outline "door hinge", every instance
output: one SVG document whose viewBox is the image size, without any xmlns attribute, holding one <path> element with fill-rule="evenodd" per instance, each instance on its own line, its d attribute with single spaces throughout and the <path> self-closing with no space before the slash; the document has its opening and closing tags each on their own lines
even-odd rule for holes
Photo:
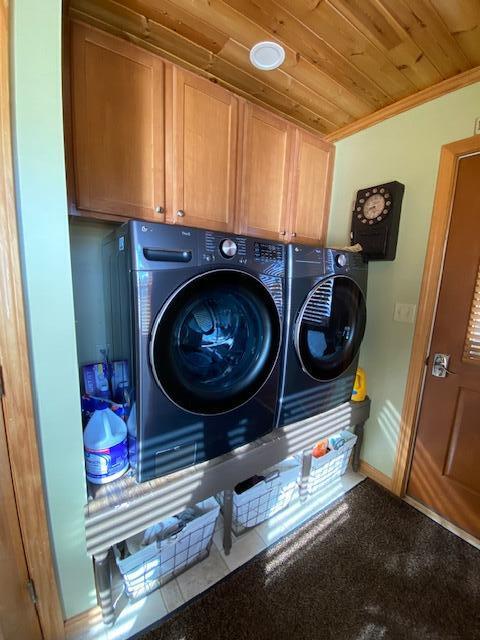
<svg viewBox="0 0 480 640">
<path fill-rule="evenodd" d="M 38 599 L 35 587 L 33 580 L 28 580 L 27 583 L 27 588 L 30 595 L 31 600 L 35 605 L 38 601 Z"/>
<path fill-rule="evenodd" d="M 2 397 L 5 395 L 4 384 L 3 373 L 3 369 L 1 365 L 0 366 L 0 397 Z"/>
</svg>

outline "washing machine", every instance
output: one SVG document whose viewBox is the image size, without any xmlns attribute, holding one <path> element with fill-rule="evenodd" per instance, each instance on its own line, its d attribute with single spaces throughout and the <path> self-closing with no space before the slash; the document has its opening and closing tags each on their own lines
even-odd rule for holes
<svg viewBox="0 0 480 640">
<path fill-rule="evenodd" d="M 351 398 L 360 347 L 366 326 L 366 315 L 367 265 L 358 254 L 291 243 L 287 248 L 286 308 L 283 343 L 282 368 L 277 425 L 282 426 L 296 422 L 334 408 Z"/>
<path fill-rule="evenodd" d="M 218 456 L 257 439 L 272 430 L 275 422 L 280 372 L 280 352 L 284 305 L 285 246 L 270 241 L 166 224 L 131 221 L 111 234 L 104 243 L 104 263 L 109 353 L 112 360 L 129 360 L 131 373 L 129 432 L 136 445 L 136 473 L 139 481 L 145 481 Z"/>
</svg>

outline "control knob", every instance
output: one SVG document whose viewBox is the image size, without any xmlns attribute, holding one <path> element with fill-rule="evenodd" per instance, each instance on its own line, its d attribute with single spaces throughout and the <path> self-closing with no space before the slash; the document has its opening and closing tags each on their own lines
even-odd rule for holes
<svg viewBox="0 0 480 640">
<path fill-rule="evenodd" d="M 335 259 L 337 266 L 342 268 L 346 266 L 347 264 L 347 257 L 343 254 L 338 254 Z"/>
<path fill-rule="evenodd" d="M 226 258 L 233 258 L 236 254 L 238 249 L 237 245 L 233 240 L 229 239 L 223 239 L 220 244 L 220 253 Z"/>
</svg>

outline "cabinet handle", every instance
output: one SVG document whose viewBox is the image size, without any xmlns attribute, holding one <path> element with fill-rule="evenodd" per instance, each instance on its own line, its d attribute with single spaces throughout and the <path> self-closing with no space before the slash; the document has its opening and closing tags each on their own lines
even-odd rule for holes
<svg viewBox="0 0 480 640">
<path fill-rule="evenodd" d="M 178 210 L 176 213 L 177 217 L 183 217 L 185 216 L 185 212 L 182 210 Z"/>
<path fill-rule="evenodd" d="M 164 207 L 159 205 L 158 204 L 155 208 L 155 212 L 158 213 L 164 213 L 165 211 Z"/>
<path fill-rule="evenodd" d="M 294 232 L 292 232 L 291 235 L 292 238 L 297 236 L 298 235 Z"/>
<path fill-rule="evenodd" d="M 280 233 L 281 236 L 286 236 L 286 230 L 282 230 Z"/>
</svg>

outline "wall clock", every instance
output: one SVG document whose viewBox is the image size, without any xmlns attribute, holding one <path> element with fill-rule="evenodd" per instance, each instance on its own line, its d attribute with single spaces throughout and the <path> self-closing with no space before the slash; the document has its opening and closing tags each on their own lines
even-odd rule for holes
<svg viewBox="0 0 480 640">
<path fill-rule="evenodd" d="M 351 239 L 353 244 L 361 244 L 362 252 L 365 260 L 395 260 L 402 201 L 405 187 L 397 181 L 386 183 L 358 190 L 352 215 Z"/>
</svg>

